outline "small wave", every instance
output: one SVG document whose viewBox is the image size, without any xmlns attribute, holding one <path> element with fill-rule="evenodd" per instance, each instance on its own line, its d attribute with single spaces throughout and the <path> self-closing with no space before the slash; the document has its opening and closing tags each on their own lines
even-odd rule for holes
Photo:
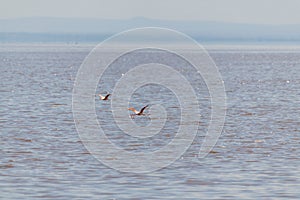
<svg viewBox="0 0 300 200">
<path fill-rule="evenodd" d="M 11 164 L 8 164 L 0 165 L 0 169 L 4 169 L 13 168 L 14 167 L 13 164 L 9 163 Z"/>
<path fill-rule="evenodd" d="M 14 138 L 17 140 L 24 142 L 32 142 L 32 140 L 30 139 L 18 138 Z"/>
</svg>

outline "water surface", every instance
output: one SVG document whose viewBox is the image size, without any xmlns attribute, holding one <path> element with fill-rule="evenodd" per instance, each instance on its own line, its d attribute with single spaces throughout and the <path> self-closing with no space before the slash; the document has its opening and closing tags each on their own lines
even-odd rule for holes
<svg viewBox="0 0 300 200">
<path fill-rule="evenodd" d="M 299 158 L 300 126 L 300 52 L 299 48 L 283 47 L 248 47 L 238 46 L 218 48 L 212 48 L 208 51 L 218 66 L 226 88 L 228 107 L 225 125 L 222 134 L 213 150 L 206 158 L 198 160 L 197 156 L 206 128 L 209 112 L 209 97 L 205 85 L 199 79 L 198 95 L 203 116 L 196 139 L 187 152 L 178 160 L 168 167 L 146 175 L 119 172 L 104 165 L 93 157 L 84 147 L 77 134 L 72 114 L 72 89 L 77 70 L 93 46 L 86 45 L 1 45 L 0 50 L 0 147 L 0 197 L 4 199 L 36 198 L 43 199 L 74 199 L 78 198 L 95 199 L 158 199 L 169 198 L 180 199 L 187 197 L 198 199 L 297 199 L 300 195 Z M 169 109 L 171 121 L 164 127 L 165 132 L 148 141 L 137 141 L 127 136 L 121 136 L 113 123 L 101 123 L 108 132 L 108 137 L 118 145 L 130 151 L 147 151 L 159 148 L 171 140 L 178 125 L 178 103 L 169 89 L 150 85 L 136 91 L 130 104 L 136 106 L 146 103 L 150 92 L 163 93 L 162 97 L 152 100 L 165 106 Z M 96 101 L 96 107 L 99 123 L 103 118 L 103 110 L 111 106 Z M 108 83 L 98 88 L 97 92 L 109 92 L 112 86 Z M 111 71 L 112 82 L 121 75 L 121 71 Z M 147 120 L 136 119 L 138 124 L 147 125 Z M 183 72 L 193 80 L 193 73 Z"/>
</svg>

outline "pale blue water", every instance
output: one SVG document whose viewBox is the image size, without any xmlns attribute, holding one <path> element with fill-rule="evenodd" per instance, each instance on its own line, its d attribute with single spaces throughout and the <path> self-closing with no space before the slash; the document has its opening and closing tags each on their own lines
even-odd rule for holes
<svg viewBox="0 0 300 200">
<path fill-rule="evenodd" d="M 16 45 L 0 45 L 0 48 L 0 157 L 0 199 L 7 199 L 160 199 L 168 198 L 177 199 L 188 198 L 197 199 L 298 199 L 300 195 L 300 148 L 300 49 L 293 47 L 233 47 L 213 48 L 209 51 L 217 64 L 223 77 L 228 99 L 228 107 L 225 126 L 222 134 L 212 152 L 205 159 L 197 160 L 196 156 L 199 150 L 207 121 L 205 116 L 199 130 L 199 135 L 184 156 L 168 167 L 146 175 L 119 172 L 104 165 L 90 155 L 81 142 L 75 128 L 72 112 L 72 92 L 74 80 L 79 66 L 92 47 L 84 45 Z M 146 103 L 145 99 L 137 97 L 162 90 L 165 95 L 155 101 L 171 107 L 178 106 L 176 100 L 171 100 L 167 89 L 150 86 L 136 91 L 134 105 L 140 101 Z M 139 146 L 140 151 L 158 148 L 169 141 L 178 121 L 174 120 L 164 127 L 171 133 L 168 137 L 160 136 Z M 137 146 L 130 146 L 131 142 L 130 138 L 116 135 L 112 132 L 111 139 L 124 148 L 131 151 L 137 150 Z M 203 114 L 208 113 L 209 102 L 206 89 L 203 84 L 199 91 Z M 107 130 L 115 130 L 113 124 L 103 124 Z M 111 86 L 107 84 L 100 92 L 109 90 Z M 109 105 L 96 104 L 96 110 Z M 178 111 L 170 110 L 171 114 L 176 115 Z M 97 111 L 100 122 L 103 116 Z M 185 73 L 193 79 L 193 74 Z M 144 121 L 136 122 L 143 125 Z"/>
</svg>

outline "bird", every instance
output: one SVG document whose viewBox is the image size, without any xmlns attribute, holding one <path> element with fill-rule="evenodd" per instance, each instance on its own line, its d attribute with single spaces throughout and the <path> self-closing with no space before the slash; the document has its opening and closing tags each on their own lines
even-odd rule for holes
<svg viewBox="0 0 300 200">
<path fill-rule="evenodd" d="M 140 115 L 138 116 L 142 115 L 146 115 L 143 113 L 144 111 L 149 105 L 144 106 L 140 111 L 137 111 L 135 108 L 131 107 L 127 109 L 134 112 L 135 113 L 130 115 L 132 119 L 134 116 L 135 115 Z"/>
<path fill-rule="evenodd" d="M 101 94 L 98 94 L 100 100 L 108 100 L 108 97 L 112 94 L 107 94 L 106 96 L 102 96 Z"/>
</svg>

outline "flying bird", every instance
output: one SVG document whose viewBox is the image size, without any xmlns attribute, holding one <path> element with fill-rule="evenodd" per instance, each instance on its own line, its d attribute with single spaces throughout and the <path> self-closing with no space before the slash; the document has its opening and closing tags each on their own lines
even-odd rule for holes
<svg viewBox="0 0 300 200">
<path fill-rule="evenodd" d="M 142 115 L 146 115 L 143 113 L 144 111 L 149 105 L 144 106 L 140 111 L 137 111 L 135 108 L 131 107 L 127 109 L 131 111 L 135 113 L 130 115 L 132 119 L 135 115 L 140 115 L 138 116 Z"/>
<path fill-rule="evenodd" d="M 108 97 L 112 94 L 107 94 L 106 96 L 102 96 L 101 94 L 98 94 L 100 100 L 108 100 Z"/>
</svg>

